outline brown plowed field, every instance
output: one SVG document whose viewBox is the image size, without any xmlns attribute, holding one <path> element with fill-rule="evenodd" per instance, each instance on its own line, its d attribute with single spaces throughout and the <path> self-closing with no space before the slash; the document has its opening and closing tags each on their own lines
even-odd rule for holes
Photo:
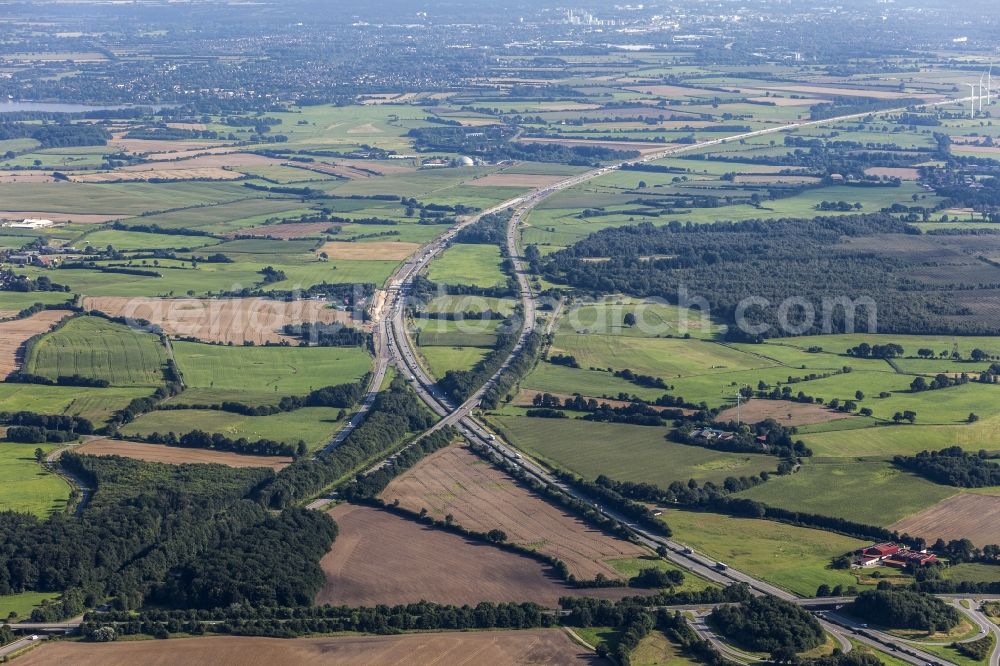
<svg viewBox="0 0 1000 666">
<path fill-rule="evenodd" d="M 18 352 L 23 343 L 33 336 L 46 332 L 54 325 L 72 313 L 66 310 L 44 310 L 29 317 L 0 323 L 0 379 L 17 370 L 22 359 L 18 359 Z"/>
<path fill-rule="evenodd" d="M 506 665 L 536 665 L 604 664 L 608 663 L 578 645 L 564 631 L 557 629 L 417 633 L 389 636 L 367 636 L 351 635 L 293 639 L 222 636 L 195 638 L 176 638 L 165 641 L 127 641 L 112 643 L 55 642 L 36 649 L 17 659 L 20 666 L 39 666 L 63 663 L 78 666 L 187 666 L 191 664 L 211 664 L 215 666 L 271 666 L 278 663 L 299 666 L 326 666 L 334 663 L 342 666 L 403 665 L 408 666 L 501 664 Z"/>
<path fill-rule="evenodd" d="M 177 465 L 192 463 L 206 464 L 211 463 L 237 468 L 252 467 L 267 467 L 277 471 L 292 463 L 291 457 L 244 455 L 230 452 L 167 446 L 159 444 L 108 439 L 95 439 L 75 449 L 77 453 L 99 456 L 106 455 L 114 455 L 139 460 Z"/>
<path fill-rule="evenodd" d="M 461 605 L 483 601 L 504 602 L 532 601 L 550 607 L 556 607 L 559 597 L 570 595 L 618 598 L 638 593 L 631 588 L 573 589 L 546 572 L 542 564 L 530 559 L 377 509 L 365 506 L 341 504 L 329 512 L 341 528 L 332 549 L 320 562 L 328 580 L 314 602 L 350 606 L 411 603 L 423 600 Z"/>
<path fill-rule="evenodd" d="M 908 517 L 892 525 L 889 529 L 925 538 L 930 542 L 942 537 L 945 541 L 967 538 L 979 547 L 1000 542 L 1000 496 L 961 493 L 942 501 L 923 511 Z"/>
<path fill-rule="evenodd" d="M 231 299 L 164 299 L 140 297 L 86 297 L 83 303 L 85 310 L 98 310 L 111 316 L 145 320 L 157 325 L 171 336 L 196 338 L 203 341 L 241 344 L 248 340 L 260 345 L 266 342 L 278 342 L 285 338 L 279 332 L 284 324 L 314 322 L 351 324 L 350 313 L 329 308 L 321 301 L 301 300 L 288 302 L 259 298 Z"/>
<path fill-rule="evenodd" d="M 440 520 L 450 513 L 458 524 L 475 531 L 486 532 L 495 528 L 505 531 L 512 543 L 535 547 L 566 562 L 571 572 L 581 579 L 591 579 L 600 573 L 610 578 L 620 578 L 620 574 L 604 560 L 647 554 L 639 546 L 606 534 L 538 497 L 519 485 L 503 471 L 486 463 L 464 447 L 452 446 L 437 452 L 421 461 L 409 471 L 393 480 L 381 497 L 390 503 L 398 499 L 401 505 L 415 511 L 426 508 L 431 516 Z"/>
<path fill-rule="evenodd" d="M 854 417 L 852 415 L 829 409 L 821 405 L 801 403 L 777 400 L 753 399 L 739 407 L 739 419 L 747 423 L 756 423 L 771 418 L 785 426 L 793 426 L 827 422 Z M 721 423 L 737 420 L 737 408 L 733 407 L 719 413 L 715 420 Z"/>
<path fill-rule="evenodd" d="M 389 260 L 402 261 L 419 249 L 420 245 L 416 243 L 395 241 L 349 242 L 333 241 L 325 244 L 315 252 L 325 252 L 331 260 Z"/>
</svg>

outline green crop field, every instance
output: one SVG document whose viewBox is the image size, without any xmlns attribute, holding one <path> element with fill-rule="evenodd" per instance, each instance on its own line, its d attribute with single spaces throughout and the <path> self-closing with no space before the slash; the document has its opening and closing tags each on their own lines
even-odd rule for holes
<svg viewBox="0 0 1000 666">
<path fill-rule="evenodd" d="M 6 310 L 18 312 L 22 310 L 30 307 L 37 303 L 41 303 L 45 305 L 61 304 L 73 299 L 73 295 L 65 292 L 22 292 L 0 291 L 0 311 Z"/>
<path fill-rule="evenodd" d="M 197 429 L 212 433 L 219 433 L 231 439 L 244 438 L 251 440 L 268 439 L 294 444 L 303 439 L 311 450 L 326 444 L 344 423 L 337 419 L 340 409 L 323 407 L 307 407 L 301 409 L 269 416 L 247 416 L 221 411 L 201 409 L 160 410 L 143 415 L 121 429 L 123 436 L 173 432 L 181 434 Z"/>
<path fill-rule="evenodd" d="M 58 476 L 46 470 L 35 460 L 34 453 L 39 444 L 19 444 L 8 442 L 0 442 L 0 511 L 12 511 L 25 512 L 44 517 L 55 511 L 65 508 L 69 495 L 70 489 L 66 482 Z M 39 446 L 47 453 L 56 448 L 50 444 Z"/>
<path fill-rule="evenodd" d="M 900 471 L 889 463 L 876 460 L 817 459 L 809 459 L 797 473 L 781 477 L 773 477 L 765 483 L 744 492 L 740 496 L 782 508 L 843 518 L 867 524 L 887 526 L 955 494 L 957 489 L 939 485 L 908 472 Z"/>
<path fill-rule="evenodd" d="M 26 372 L 54 379 L 59 376 L 80 375 L 88 378 L 105 379 L 115 386 L 144 386 L 155 387 L 165 383 L 163 369 L 166 363 L 166 352 L 157 336 L 132 329 L 123 325 L 110 322 L 102 318 L 85 316 L 72 319 L 55 332 L 45 335 L 34 346 L 26 364 Z"/>
<path fill-rule="evenodd" d="M 97 423 L 107 420 L 113 412 L 126 407 L 131 400 L 150 395 L 152 390 L 145 388 L 87 388 L 0 383 L 0 411 L 29 411 L 46 414 L 81 416 Z"/>
<path fill-rule="evenodd" d="M 182 235 L 147 233 L 113 230 L 100 230 L 86 235 L 82 240 L 75 243 L 79 246 L 86 245 L 102 249 L 110 245 L 119 251 L 146 249 L 150 250 L 178 248 L 198 248 L 218 244 L 218 240 L 209 236 Z"/>
<path fill-rule="evenodd" d="M 771 366 L 773 362 L 715 343 L 696 340 L 672 339 L 651 339 L 625 336 L 563 333 L 557 336 L 552 347 L 554 351 L 574 355 L 582 368 L 599 368 L 630 369 L 637 373 L 662 377 L 669 382 L 674 378 L 686 376 L 725 373 Z"/>
<path fill-rule="evenodd" d="M 801 439 L 820 457 L 856 457 L 873 456 L 890 457 L 894 455 L 914 454 L 923 450 L 938 450 L 955 444 L 970 450 L 985 448 L 989 450 L 1000 450 L 1000 431 L 997 426 L 1000 418 L 993 416 L 972 424 L 948 426 L 940 425 L 910 425 L 890 426 L 844 431 L 809 433 L 801 435 Z"/>
<path fill-rule="evenodd" d="M 488 353 L 489 349 L 478 347 L 425 346 L 420 348 L 420 353 L 424 356 L 433 375 L 438 378 L 443 377 L 448 370 L 469 370 Z"/>
<path fill-rule="evenodd" d="M 802 596 L 813 596 L 820 584 L 849 586 L 857 584 L 857 580 L 849 571 L 835 570 L 829 567 L 832 558 L 869 544 L 858 540 L 822 531 L 761 520 L 737 518 L 702 512 L 690 512 L 667 509 L 661 517 L 671 528 L 675 540 L 712 558 Z"/>
<path fill-rule="evenodd" d="M 702 481 L 722 482 L 726 477 L 749 475 L 774 469 L 777 463 L 773 457 L 760 454 L 737 454 L 720 452 L 666 441 L 666 428 L 601 423 L 572 419 L 547 419 L 505 415 L 493 417 L 517 447 L 557 467 L 570 470 L 591 480 L 603 473 L 614 479 L 654 483 L 664 488 L 674 481 L 687 481 L 692 478 Z"/>
<path fill-rule="evenodd" d="M 507 278 L 500 270 L 501 255 L 498 246 L 486 245 L 456 244 L 449 248 L 438 258 L 431 262 L 427 277 L 434 281 L 446 284 L 464 284 L 482 287 L 490 287 L 504 284 Z"/>
<path fill-rule="evenodd" d="M 371 356 L 359 347 L 233 347 L 187 342 L 174 342 L 173 346 L 176 360 L 189 390 L 176 399 L 187 404 L 204 389 L 215 400 L 259 401 L 264 402 L 275 401 L 287 395 L 303 395 L 314 389 L 332 385 L 359 381 L 371 367 Z"/>
</svg>

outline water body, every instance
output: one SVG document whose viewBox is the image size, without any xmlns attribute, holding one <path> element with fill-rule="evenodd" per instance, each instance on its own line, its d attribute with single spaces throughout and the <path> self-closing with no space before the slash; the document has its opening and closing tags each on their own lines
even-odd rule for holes
<svg viewBox="0 0 1000 666">
<path fill-rule="evenodd" d="M 116 110 L 126 108 L 130 105 L 100 106 L 70 103 L 45 102 L 9 101 L 0 102 L 0 113 L 27 112 L 70 113 L 81 113 L 91 111 Z"/>
</svg>

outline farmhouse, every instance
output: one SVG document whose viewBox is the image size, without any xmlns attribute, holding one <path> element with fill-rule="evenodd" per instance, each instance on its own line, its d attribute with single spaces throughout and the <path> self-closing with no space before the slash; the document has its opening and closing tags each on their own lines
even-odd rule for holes
<svg viewBox="0 0 1000 666">
<path fill-rule="evenodd" d="M 691 436 L 709 440 L 729 441 L 735 437 L 733 433 L 706 427 L 702 429 L 693 431 Z"/>
<path fill-rule="evenodd" d="M 923 551 L 919 552 L 906 549 L 892 543 L 882 543 L 869 546 L 856 552 L 855 566 L 862 567 L 869 567 L 881 565 L 901 568 L 905 568 L 910 565 L 917 566 L 925 566 L 938 561 L 936 555 Z"/>
</svg>

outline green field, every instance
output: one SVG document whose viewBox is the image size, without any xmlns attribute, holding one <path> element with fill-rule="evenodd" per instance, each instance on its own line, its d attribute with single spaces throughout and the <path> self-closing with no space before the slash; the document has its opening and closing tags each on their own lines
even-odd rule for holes
<svg viewBox="0 0 1000 666">
<path fill-rule="evenodd" d="M 696 591 L 714 587 L 718 587 L 716 584 L 683 569 L 660 557 L 650 555 L 636 558 L 625 558 L 606 561 L 626 579 L 632 578 L 640 573 L 642 569 L 654 568 L 666 571 L 676 570 L 682 571 L 685 577 L 682 584 L 673 588 L 673 592 Z"/>
<path fill-rule="evenodd" d="M 361 347 L 233 347 L 176 341 L 173 345 L 176 359 L 188 390 L 176 400 L 191 404 L 202 394 L 218 401 L 229 399 L 240 401 L 264 402 L 275 401 L 287 395 L 303 395 L 321 387 L 359 381 L 371 367 L 371 357 Z"/>
<path fill-rule="evenodd" d="M 158 337 L 97 317 L 84 316 L 71 319 L 61 328 L 41 338 L 34 346 L 26 364 L 26 372 L 54 379 L 60 376 L 80 375 L 84 377 L 108 380 L 113 386 L 127 387 L 138 386 L 157 387 L 165 382 L 163 370 L 166 363 L 166 352 Z"/>
<path fill-rule="evenodd" d="M 428 270 L 428 278 L 439 283 L 472 285 L 480 287 L 492 287 L 506 283 L 506 276 L 500 271 L 501 257 L 499 246 L 479 244 L 456 244 L 443 252 L 440 257 L 432 261 Z"/>
<path fill-rule="evenodd" d="M 1000 580 L 1000 565 L 995 565 L 980 563 L 963 563 L 961 564 L 947 567 L 942 572 L 942 576 L 948 580 L 961 581 L 966 581 L 978 583 L 996 582 Z"/>
<path fill-rule="evenodd" d="M 81 416 L 95 422 L 102 422 L 109 418 L 114 411 L 124 408 L 133 399 L 150 395 L 152 391 L 147 388 L 86 388 L 0 383 L 0 411 L 30 411 L 47 414 L 60 414 Z"/>
<path fill-rule="evenodd" d="M 843 518 L 863 523 L 887 526 L 955 494 L 957 489 L 939 485 L 907 472 L 900 471 L 889 463 L 876 460 L 854 460 L 813 458 L 803 465 L 797 473 L 781 477 L 774 477 L 765 483 L 743 492 L 740 496 L 782 508 Z"/>
<path fill-rule="evenodd" d="M 39 444 L 18 444 L 7 442 L 0 442 L 0 511 L 15 511 L 31 513 L 43 518 L 55 511 L 64 509 L 69 497 L 70 488 L 59 476 L 47 471 L 35 460 L 34 453 Z M 51 445 L 40 445 L 47 454 L 56 447 Z"/>
<path fill-rule="evenodd" d="M 484 357 L 491 350 L 479 347 L 422 346 L 420 352 L 426 360 L 433 377 L 440 378 L 449 370 L 469 370 Z"/>
<path fill-rule="evenodd" d="M 30 307 L 37 303 L 41 303 L 46 305 L 61 304 L 73 299 L 73 295 L 65 292 L 22 292 L 0 291 L 0 311 L 5 310 L 15 311 L 17 312 Z"/>
<path fill-rule="evenodd" d="M 326 407 L 307 407 L 301 409 L 269 416 L 246 416 L 222 411 L 199 409 L 159 410 L 144 415 L 120 429 L 124 436 L 174 432 L 180 434 L 198 429 L 211 433 L 219 433 L 231 439 L 244 438 L 251 440 L 267 439 L 294 444 L 303 439 L 311 450 L 326 444 L 344 423 L 337 419 L 340 409 Z"/>
<path fill-rule="evenodd" d="M 616 480 L 654 483 L 665 488 L 673 481 L 685 482 L 692 478 L 702 481 L 720 482 L 731 475 L 736 477 L 774 470 L 777 464 L 774 458 L 760 454 L 732 454 L 666 441 L 666 428 L 601 423 L 572 419 L 548 419 L 504 415 L 494 419 L 517 447 L 555 466 L 573 471 L 590 481 L 603 473 Z"/>
<path fill-rule="evenodd" d="M 820 584 L 849 586 L 858 583 L 849 571 L 829 569 L 830 559 L 869 544 L 864 542 L 831 533 L 762 520 L 735 518 L 709 513 L 665 510 L 663 518 L 674 533 L 673 539 L 714 559 L 802 596 L 813 596 Z"/>
<path fill-rule="evenodd" d="M 59 597 L 60 594 L 29 591 L 20 593 L 8 595 L 0 595 L 0 619 L 6 619 L 13 613 L 19 618 L 29 618 L 33 609 L 41 605 L 43 601 L 53 600 Z"/>
<path fill-rule="evenodd" d="M 890 426 L 844 431 L 810 433 L 801 435 L 801 439 L 812 449 L 815 455 L 826 457 L 853 457 L 876 456 L 889 457 L 893 455 L 914 454 L 924 450 L 939 450 L 956 444 L 970 450 L 995 450 L 1000 449 L 1000 431 L 997 427 L 1000 417 L 993 416 L 968 425 L 910 425 Z"/>
</svg>

